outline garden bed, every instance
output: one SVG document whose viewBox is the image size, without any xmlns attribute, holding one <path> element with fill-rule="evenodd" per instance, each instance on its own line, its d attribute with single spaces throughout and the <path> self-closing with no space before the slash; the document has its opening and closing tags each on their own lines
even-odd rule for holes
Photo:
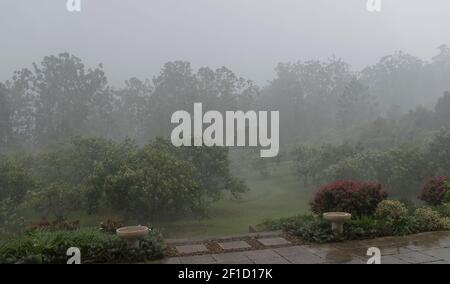
<svg viewBox="0 0 450 284">
<path fill-rule="evenodd" d="M 293 217 L 274 220 L 268 220 L 258 225 L 261 230 L 283 230 L 285 233 L 299 237 L 303 239 L 307 242 L 320 243 L 324 243 L 337 242 L 349 240 L 360 240 L 391 236 L 402 236 L 424 232 L 439 231 L 450 230 L 450 220 L 448 216 L 444 216 L 434 209 L 427 207 L 421 207 L 410 213 L 405 211 L 403 215 L 395 217 L 391 216 L 368 216 L 356 217 L 344 224 L 344 232 L 340 234 L 333 231 L 329 222 L 316 215 L 301 215 Z M 391 212 L 394 216 L 396 214 Z"/>
<path fill-rule="evenodd" d="M 114 234 L 101 232 L 97 229 L 81 229 L 70 231 L 58 231 L 54 232 L 41 230 L 34 231 L 22 234 L 11 240 L 4 242 L 0 247 L 0 263 L 12 264 L 29 263 L 60 264 L 65 264 L 69 258 L 66 254 L 67 250 L 72 247 L 80 248 L 81 253 L 81 263 L 85 264 L 92 263 L 135 263 L 158 259 L 164 257 L 164 244 L 161 236 L 157 231 L 153 231 L 141 241 L 141 247 L 138 249 L 128 249 L 125 241 Z"/>
</svg>

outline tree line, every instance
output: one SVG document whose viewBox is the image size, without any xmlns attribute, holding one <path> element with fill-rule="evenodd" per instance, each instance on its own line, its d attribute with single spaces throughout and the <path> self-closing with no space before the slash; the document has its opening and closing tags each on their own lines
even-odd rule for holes
<svg viewBox="0 0 450 284">
<path fill-rule="evenodd" d="M 123 87 L 115 88 L 108 84 L 107 76 L 101 64 L 91 68 L 86 67 L 81 59 L 68 53 L 47 56 L 39 63 L 33 63 L 31 68 L 24 68 L 15 72 L 11 79 L 0 84 L 0 151 L 36 151 L 56 142 L 68 141 L 75 136 L 93 137 L 98 136 L 118 141 L 128 138 L 135 139 L 141 146 L 157 137 L 168 137 L 171 128 L 170 115 L 177 110 L 192 110 L 194 102 L 202 102 L 205 110 L 280 110 L 281 141 L 284 145 L 321 139 L 343 139 L 347 136 L 339 133 L 352 132 L 378 118 L 395 120 L 420 104 L 424 108 L 417 110 L 423 118 L 436 101 L 446 90 L 450 90 L 450 48 L 444 45 L 439 47 L 438 54 L 428 62 L 401 51 L 384 57 L 375 64 L 357 72 L 353 70 L 349 64 L 338 58 L 332 57 L 325 61 L 312 60 L 278 64 L 276 68 L 276 77 L 264 86 L 259 86 L 250 80 L 240 77 L 226 67 L 214 70 L 206 66 L 194 71 L 189 62 L 177 61 L 165 63 L 158 75 L 150 79 L 141 80 L 137 78 L 127 79 Z M 441 120 L 447 123 L 446 109 L 440 109 L 439 103 L 435 111 L 442 114 Z"/>
</svg>

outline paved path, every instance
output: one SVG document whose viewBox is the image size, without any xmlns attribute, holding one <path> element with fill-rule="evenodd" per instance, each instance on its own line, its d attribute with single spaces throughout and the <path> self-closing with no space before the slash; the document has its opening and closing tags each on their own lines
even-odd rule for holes
<svg viewBox="0 0 450 284">
<path fill-rule="evenodd" d="M 446 232 L 433 232 L 401 237 L 388 237 L 371 240 L 355 241 L 320 245 L 316 244 L 312 245 L 292 246 L 268 249 L 234 252 L 219 254 L 206 254 L 193 256 L 166 258 L 161 263 L 172 264 L 317 264 L 337 263 L 348 264 L 365 264 L 369 258 L 366 254 L 369 247 L 376 247 L 380 249 L 382 255 L 381 264 L 406 264 L 411 263 L 450 264 L 450 232 Z"/>
</svg>

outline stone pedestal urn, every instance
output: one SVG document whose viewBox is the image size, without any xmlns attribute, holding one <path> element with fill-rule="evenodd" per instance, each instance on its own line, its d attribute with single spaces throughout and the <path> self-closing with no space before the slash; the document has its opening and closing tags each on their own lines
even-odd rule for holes
<svg viewBox="0 0 450 284">
<path fill-rule="evenodd" d="M 351 219 L 351 215 L 350 213 L 342 212 L 328 212 L 323 214 L 323 218 L 331 222 L 332 226 L 332 230 L 338 233 L 343 233 L 343 225 L 347 220 Z"/>
<path fill-rule="evenodd" d="M 128 248 L 139 248 L 139 240 L 146 236 L 149 232 L 151 230 L 147 227 L 139 225 L 140 226 L 135 226 L 123 227 L 116 230 L 116 234 L 121 238 L 127 241 Z"/>
</svg>

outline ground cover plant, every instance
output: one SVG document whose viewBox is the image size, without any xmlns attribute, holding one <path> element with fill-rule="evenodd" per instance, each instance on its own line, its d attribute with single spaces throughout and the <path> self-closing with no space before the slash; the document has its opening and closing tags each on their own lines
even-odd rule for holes
<svg viewBox="0 0 450 284">
<path fill-rule="evenodd" d="M 27 263 L 46 264 L 65 264 L 68 258 L 66 255 L 68 248 L 75 247 L 79 248 L 81 252 L 81 260 L 83 264 L 92 263 L 132 263 L 143 262 L 163 258 L 164 246 L 160 233 L 153 229 L 148 236 L 141 240 L 140 248 L 136 249 L 128 249 L 126 242 L 114 234 L 105 233 L 100 231 L 96 228 L 93 229 L 85 228 L 84 229 L 63 231 L 34 230 L 25 234 L 19 235 L 0 244 L 0 263 L 21 264 Z"/>
</svg>

